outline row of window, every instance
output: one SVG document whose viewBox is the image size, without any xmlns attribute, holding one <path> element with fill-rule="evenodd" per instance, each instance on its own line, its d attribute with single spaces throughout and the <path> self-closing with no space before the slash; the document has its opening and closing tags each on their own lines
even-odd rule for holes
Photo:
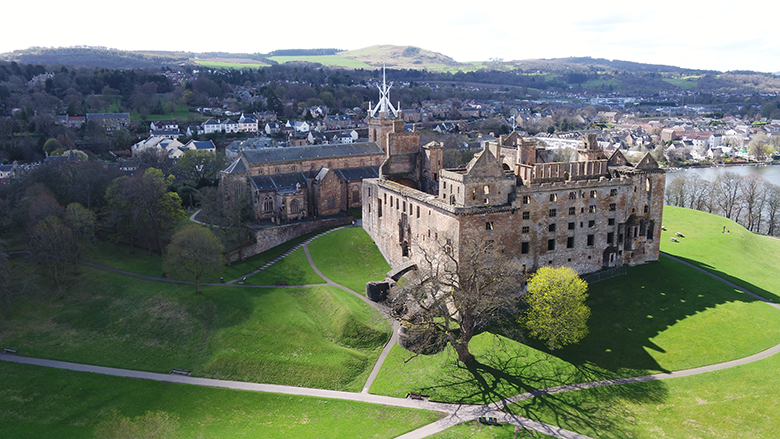
<svg viewBox="0 0 780 439">
<path fill-rule="evenodd" d="M 598 197 L 598 190 L 590 190 L 586 195 L 585 191 L 580 191 L 580 198 L 584 198 L 588 197 L 594 199 Z M 549 201 L 554 202 L 558 201 L 558 193 L 553 193 L 549 195 Z M 577 192 L 568 192 L 568 200 L 573 200 L 577 199 Z M 617 196 L 618 190 L 616 189 L 610 189 L 610 196 Z M 528 204 L 528 203 L 524 201 L 524 204 Z"/>
</svg>

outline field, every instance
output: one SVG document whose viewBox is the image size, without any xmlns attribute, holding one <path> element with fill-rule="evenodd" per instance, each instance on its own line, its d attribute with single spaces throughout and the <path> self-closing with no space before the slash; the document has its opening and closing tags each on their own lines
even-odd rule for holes
<svg viewBox="0 0 780 439">
<path fill-rule="evenodd" d="M 685 76 L 687 77 L 667 78 L 663 78 L 663 81 L 674 85 L 682 89 L 693 89 L 697 87 L 700 76 Z"/>
<path fill-rule="evenodd" d="M 250 69 L 258 69 L 269 65 L 258 61 L 248 62 L 227 61 L 205 60 L 195 60 L 196 63 L 206 68 L 219 69 L 233 69 L 237 70 Z M 248 59 L 247 59 L 247 61 L 253 61 Z"/>
<path fill-rule="evenodd" d="M 372 69 L 372 66 L 360 61 L 337 55 L 321 55 L 317 56 L 275 56 L 268 58 L 281 64 L 292 62 L 302 62 L 319 63 L 326 66 L 340 67 L 356 69 L 357 68 L 363 68 Z"/>
<path fill-rule="evenodd" d="M 358 227 L 348 227 L 330 233 L 319 238 L 309 244 L 310 253 L 315 264 L 326 277 L 356 292 L 365 293 L 365 285 L 368 281 L 384 279 L 386 273 L 390 271 L 390 267 L 379 252 L 371 239 L 363 229 Z"/>
</svg>

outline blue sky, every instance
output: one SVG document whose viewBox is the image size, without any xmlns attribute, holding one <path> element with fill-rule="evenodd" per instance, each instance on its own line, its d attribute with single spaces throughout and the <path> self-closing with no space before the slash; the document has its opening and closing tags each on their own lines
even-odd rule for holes
<svg viewBox="0 0 780 439">
<path fill-rule="evenodd" d="M 505 60 L 586 56 L 714 70 L 753 70 L 767 72 L 780 72 L 780 28 L 774 20 L 780 7 L 770 0 L 758 0 L 748 3 L 719 0 L 594 1 L 440 1 L 412 3 L 400 2 L 330 1 L 299 0 L 295 2 L 239 1 L 218 2 L 141 0 L 120 2 L 88 0 L 60 1 L 40 0 L 31 4 L 13 2 L 3 7 L 4 20 L 0 29 L 0 53 L 35 46 L 65 47 L 77 45 L 102 46 L 131 50 L 171 50 L 264 53 L 275 49 L 332 47 L 348 50 L 379 44 L 412 45 L 444 54 L 463 62 L 501 58 Z"/>
</svg>

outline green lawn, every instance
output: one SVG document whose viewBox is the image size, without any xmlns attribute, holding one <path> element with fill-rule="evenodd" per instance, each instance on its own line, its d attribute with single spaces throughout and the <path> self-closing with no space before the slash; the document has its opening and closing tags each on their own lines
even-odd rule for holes
<svg viewBox="0 0 780 439">
<path fill-rule="evenodd" d="M 367 233 L 361 227 L 346 227 L 323 236 L 311 242 L 308 246 L 313 260 L 318 269 L 328 278 L 360 294 L 365 292 L 365 284 L 369 281 L 383 279 L 390 268 Z"/>
<path fill-rule="evenodd" d="M 284 258 L 257 274 L 247 278 L 245 284 L 256 285 L 275 285 L 279 282 L 286 282 L 287 285 L 305 285 L 322 284 L 326 283 L 311 267 L 302 248 L 299 248 Z"/>
<path fill-rule="evenodd" d="M 487 439 L 544 439 L 553 437 L 531 430 L 520 429 L 515 436 L 515 426 L 511 424 L 505 424 L 498 426 L 490 426 L 481 424 L 477 421 L 469 421 L 450 428 L 440 433 L 430 436 L 433 439 L 455 439 L 464 438 Z"/>
<path fill-rule="evenodd" d="M 150 412 L 163 412 L 173 419 L 174 430 L 172 438 L 228 438 L 241 437 L 264 438 L 392 438 L 437 420 L 441 415 L 434 412 L 389 407 L 348 401 L 191 386 L 106 376 L 0 362 L 0 375 L 4 378 L 0 393 L 0 429 L 3 438 L 94 438 L 96 426 L 117 416 L 134 419 Z"/>
<path fill-rule="evenodd" d="M 780 303 L 780 276 L 776 275 L 780 258 L 780 240 L 753 234 L 734 222 L 722 217 L 694 210 L 665 206 L 664 211 L 663 224 L 667 230 L 661 234 L 661 251 L 682 258 L 770 300 Z M 679 238 L 677 243 L 669 241 L 678 231 L 686 237 Z M 722 233 L 724 225 L 730 233 Z"/>
<path fill-rule="evenodd" d="M 389 325 L 376 311 L 351 294 L 337 288 L 319 287 L 295 289 L 260 289 L 247 287 L 205 286 L 201 295 L 195 295 L 193 286 L 144 280 L 84 267 L 75 286 L 68 291 L 64 300 L 57 300 L 55 294 L 21 297 L 7 301 L 0 317 L 0 346 L 17 347 L 21 355 L 166 373 L 173 368 L 189 369 L 200 376 L 345 390 L 360 390 L 390 334 Z"/>
<path fill-rule="evenodd" d="M 457 365 L 451 348 L 433 356 L 421 356 L 406 362 L 412 355 L 398 346 L 394 347 L 371 389 L 372 393 L 399 396 L 408 392 L 420 392 L 445 401 L 487 402 L 531 390 L 565 384 L 685 369 L 737 359 L 759 352 L 780 342 L 780 312 L 695 270 L 663 257 L 660 262 L 631 268 L 626 275 L 590 285 L 588 305 L 593 309 L 589 322 L 590 334 L 579 343 L 550 353 L 542 343 L 529 339 L 524 343 L 484 333 L 472 340 L 472 350 L 480 364 L 470 369 Z"/>
<path fill-rule="evenodd" d="M 780 356 L 776 355 L 767 359 L 746 365 L 694 376 L 628 385 L 605 387 L 542 397 L 512 405 L 510 411 L 519 415 L 555 425 L 593 437 L 650 439 L 661 438 L 736 438 L 775 439 L 780 428 L 780 401 L 777 396 L 780 392 Z"/>
</svg>

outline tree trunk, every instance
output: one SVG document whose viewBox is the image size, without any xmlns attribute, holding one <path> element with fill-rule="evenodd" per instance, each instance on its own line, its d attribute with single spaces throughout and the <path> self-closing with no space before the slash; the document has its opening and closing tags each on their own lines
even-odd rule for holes
<svg viewBox="0 0 780 439">
<path fill-rule="evenodd" d="M 463 343 L 452 343 L 453 348 L 455 349 L 458 355 L 458 360 L 464 364 L 468 364 L 472 362 L 475 358 L 469 351 L 467 342 Z"/>
<path fill-rule="evenodd" d="M 200 287 L 200 277 L 198 276 L 197 275 L 195 280 L 196 286 L 196 294 L 201 294 Z"/>
</svg>

